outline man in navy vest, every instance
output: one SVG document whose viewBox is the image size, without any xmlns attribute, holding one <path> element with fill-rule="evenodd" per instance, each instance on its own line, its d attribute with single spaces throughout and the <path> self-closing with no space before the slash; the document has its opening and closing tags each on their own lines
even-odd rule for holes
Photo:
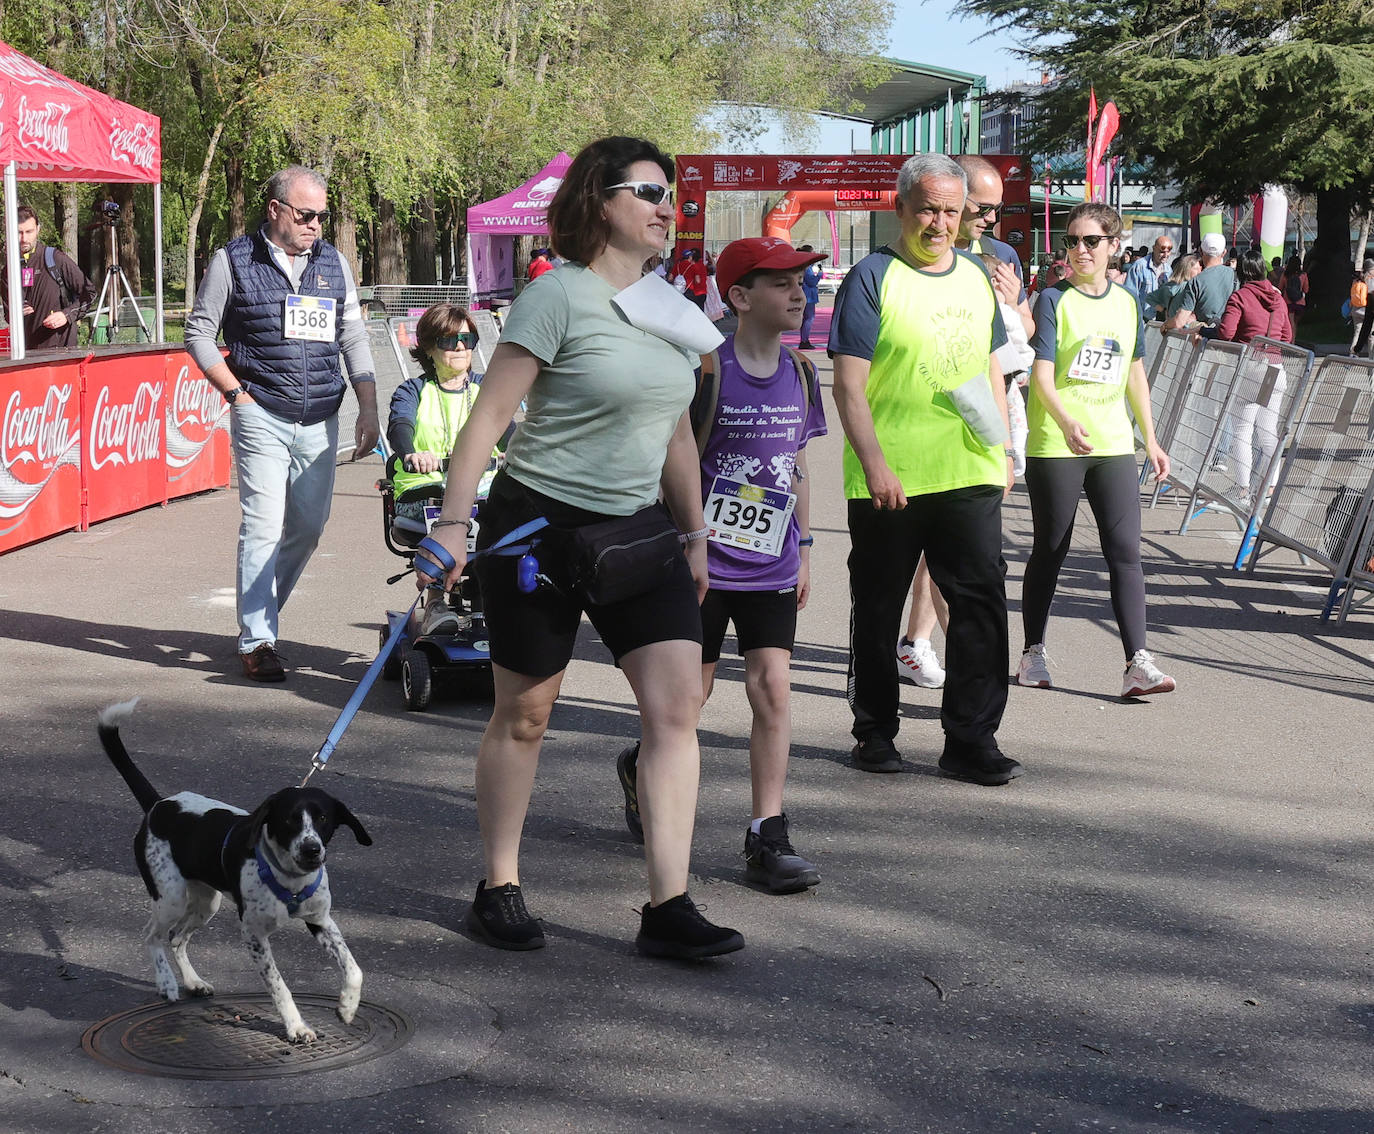
<svg viewBox="0 0 1374 1134">
<path fill-rule="evenodd" d="M 185 328 L 185 348 L 231 407 L 231 431 L 241 506 L 237 570 L 238 647 L 244 674 L 255 681 L 283 681 L 286 674 L 276 648 L 279 613 L 319 541 L 330 510 L 338 444 L 338 411 L 345 393 L 341 356 L 359 404 L 352 460 L 370 453 L 379 437 L 374 365 L 352 275 L 344 258 L 319 235 L 328 216 L 325 179 L 306 167 L 291 166 L 274 175 L 266 184 L 266 221 L 258 232 L 236 238 L 212 257 Z M 224 360 L 215 340 L 221 329 L 230 355 Z"/>
</svg>

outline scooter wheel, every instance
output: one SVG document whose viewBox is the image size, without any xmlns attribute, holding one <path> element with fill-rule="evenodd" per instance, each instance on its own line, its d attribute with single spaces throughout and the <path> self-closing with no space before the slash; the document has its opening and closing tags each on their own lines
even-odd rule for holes
<svg viewBox="0 0 1374 1134">
<path fill-rule="evenodd" d="M 422 650 L 410 649 L 403 659 L 401 677 L 403 691 L 407 708 L 414 711 L 423 711 L 431 701 L 433 681 L 431 665 L 428 657 Z"/>
</svg>

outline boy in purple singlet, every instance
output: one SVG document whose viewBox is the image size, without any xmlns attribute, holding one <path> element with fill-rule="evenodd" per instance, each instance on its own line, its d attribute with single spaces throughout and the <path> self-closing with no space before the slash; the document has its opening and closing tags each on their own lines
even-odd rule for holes
<svg viewBox="0 0 1374 1134">
<path fill-rule="evenodd" d="M 702 604 L 704 692 L 709 697 L 727 625 L 732 622 L 745 663 L 745 687 L 753 715 L 750 745 L 753 816 L 745 838 L 746 877 L 776 893 L 800 892 L 820 882 L 819 870 L 792 847 L 782 803 L 790 748 L 790 663 L 797 617 L 809 594 L 809 496 L 804 449 L 808 440 L 827 432 L 815 368 L 794 349 L 781 345 L 782 332 L 798 330 L 804 313 L 803 268 L 824 259 L 824 254 L 796 251 L 781 238 L 752 238 L 731 242 L 717 259 L 716 278 L 723 300 L 738 314 L 739 328 L 715 353 L 704 357 L 690 416 L 697 436 L 708 539 L 709 589 Z M 617 767 L 625 794 L 627 826 L 640 838 L 634 745 L 620 754 Z"/>
</svg>

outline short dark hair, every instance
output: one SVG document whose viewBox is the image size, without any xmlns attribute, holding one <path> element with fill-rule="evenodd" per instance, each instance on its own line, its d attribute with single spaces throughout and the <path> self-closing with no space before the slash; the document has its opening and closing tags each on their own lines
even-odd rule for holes
<svg viewBox="0 0 1374 1134">
<path fill-rule="evenodd" d="M 653 162 L 661 169 L 669 186 L 674 182 L 674 164 L 671 158 L 648 140 L 623 136 L 613 136 L 594 141 L 582 149 L 573 160 L 547 210 L 547 219 L 553 251 L 565 259 L 585 265 L 601 253 L 610 237 L 610 227 L 602 208 L 607 187 L 624 181 L 630 166 L 641 161 Z"/>
<path fill-rule="evenodd" d="M 439 339 L 445 336 L 458 333 L 469 328 L 474 330 L 468 310 L 456 304 L 441 302 L 429 308 L 418 320 L 415 328 L 416 344 L 410 351 L 410 355 L 427 370 L 434 365 L 429 352 L 436 346 Z"/>
<path fill-rule="evenodd" d="M 1261 251 L 1252 249 L 1245 252 L 1238 262 L 1238 273 L 1242 284 L 1266 279 L 1269 273 L 1269 268 Z"/>
<path fill-rule="evenodd" d="M 38 217 L 32 208 L 26 204 L 20 203 L 17 207 L 17 219 L 18 223 L 23 223 L 29 220 L 33 220 L 38 222 Z"/>
</svg>

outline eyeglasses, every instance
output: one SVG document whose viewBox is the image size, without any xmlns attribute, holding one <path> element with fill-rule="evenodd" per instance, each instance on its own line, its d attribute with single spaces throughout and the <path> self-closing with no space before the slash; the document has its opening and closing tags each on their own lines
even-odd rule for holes
<svg viewBox="0 0 1374 1134">
<path fill-rule="evenodd" d="M 478 333 L 469 331 L 443 336 L 436 339 L 436 346 L 440 349 L 446 351 L 453 351 L 458 349 L 460 345 L 471 352 L 478 344 L 479 338 Z"/>
<path fill-rule="evenodd" d="M 1103 241 L 1111 239 L 1105 235 L 1095 234 L 1078 237 L 1068 236 L 1064 238 L 1063 245 L 1067 253 L 1073 251 L 1080 243 L 1091 251 L 1096 250 Z"/>
<path fill-rule="evenodd" d="M 1000 202 L 991 204 L 981 204 L 970 199 L 969 203 L 974 207 L 976 219 L 996 219 L 1004 207 L 1004 203 Z"/>
<path fill-rule="evenodd" d="M 319 210 L 301 209 L 287 202 L 277 199 L 277 203 L 291 210 L 297 224 L 308 225 L 318 219 L 322 225 L 330 219 L 330 209 Z"/>
<path fill-rule="evenodd" d="M 607 193 L 621 189 L 631 190 L 636 198 L 654 205 L 662 204 L 665 200 L 672 202 L 672 191 L 669 187 L 655 182 L 645 181 L 631 181 L 612 185 L 605 188 Z"/>
</svg>

